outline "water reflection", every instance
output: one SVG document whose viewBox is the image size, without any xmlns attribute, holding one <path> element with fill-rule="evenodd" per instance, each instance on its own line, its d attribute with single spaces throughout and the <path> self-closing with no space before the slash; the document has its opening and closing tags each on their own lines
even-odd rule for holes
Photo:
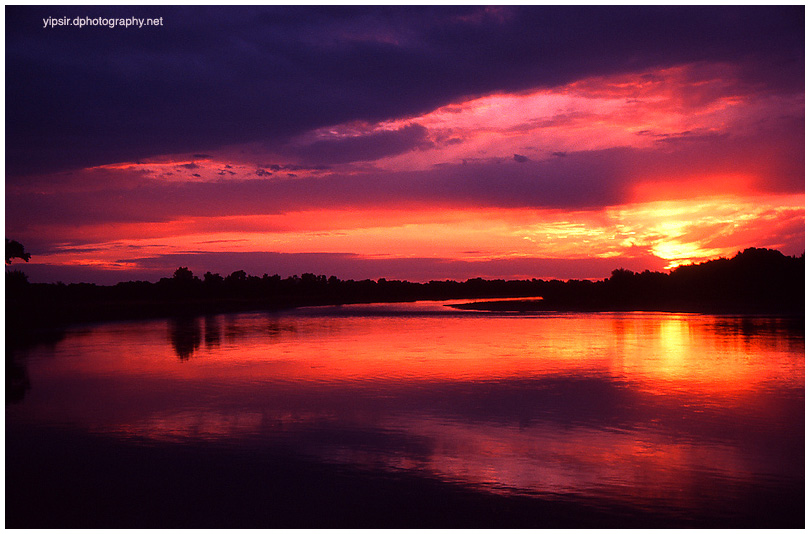
<svg viewBox="0 0 810 534">
<path fill-rule="evenodd" d="M 26 362 L 29 353 L 46 354 L 52 353 L 56 345 L 64 339 L 66 332 L 45 330 L 37 333 L 24 333 L 6 337 L 5 352 L 5 394 L 6 403 L 16 403 L 22 401 L 31 387 L 31 383 Z"/>
<path fill-rule="evenodd" d="M 23 402 L 7 409 L 7 418 L 45 425 L 66 425 L 127 440 L 147 440 L 159 444 L 214 442 L 230 447 L 275 447 L 322 461 L 387 472 L 414 472 L 496 493 L 581 496 L 624 502 L 644 509 L 715 510 L 732 514 L 738 488 L 804 480 L 804 331 L 780 319 L 720 317 L 670 314 L 551 314 L 508 316 L 450 311 L 371 313 L 343 308 L 336 314 L 325 308 L 278 315 L 246 314 L 98 327 L 88 336 L 66 338 L 58 347 L 63 358 L 31 358 L 29 372 L 36 385 Z"/>
<path fill-rule="evenodd" d="M 30 381 L 26 367 L 20 360 L 19 356 L 12 354 L 7 354 L 5 368 L 5 395 L 6 403 L 21 402 L 30 388 Z"/>
<path fill-rule="evenodd" d="M 185 360 L 191 357 L 197 349 L 201 346 L 202 340 L 202 331 L 199 323 L 199 319 L 195 317 L 177 317 L 169 320 L 169 338 L 173 348 L 177 356 L 180 360 Z"/>
<path fill-rule="evenodd" d="M 169 339 L 177 357 L 181 360 L 186 360 L 193 356 L 203 345 L 209 350 L 215 350 L 220 346 L 223 336 L 222 316 L 208 315 L 201 319 L 197 317 L 178 317 L 167 320 Z M 239 332 L 228 331 L 231 340 L 239 339 Z"/>
<path fill-rule="evenodd" d="M 214 315 L 207 315 L 204 319 L 204 335 L 205 345 L 207 348 L 214 349 L 220 346 L 222 338 L 222 330 L 221 317 Z"/>
</svg>

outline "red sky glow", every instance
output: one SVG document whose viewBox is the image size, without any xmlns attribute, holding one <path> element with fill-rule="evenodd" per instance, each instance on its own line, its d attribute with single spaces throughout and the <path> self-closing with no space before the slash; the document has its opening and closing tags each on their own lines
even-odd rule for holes
<svg viewBox="0 0 810 534">
<path fill-rule="evenodd" d="M 484 278 L 604 278 L 615 268 L 664 270 L 683 264 L 730 256 L 747 247 L 775 248 L 790 256 L 804 254 L 804 88 L 776 81 L 747 54 L 695 54 L 669 61 L 601 69 L 580 68 L 563 82 L 539 81 L 506 90 L 497 86 L 423 100 L 419 111 L 390 111 L 385 119 L 343 112 L 344 120 L 303 121 L 292 135 L 240 136 L 202 143 L 196 152 L 176 150 L 173 141 L 135 157 L 118 157 L 112 148 L 85 163 L 15 174 L 6 181 L 6 236 L 22 242 L 33 255 L 29 264 L 20 265 L 32 281 L 113 282 L 134 279 L 158 280 L 183 264 L 200 276 L 206 272 L 290 275 L 311 272 L 348 278 L 381 277 L 412 280 Z M 395 50 L 410 49 L 403 34 L 369 24 L 362 33 L 358 23 L 341 28 L 340 35 L 369 39 Z M 483 16 L 452 19 L 463 28 L 511 25 L 514 19 Z M 413 72 L 413 91 L 425 83 Z M 408 87 L 391 89 L 393 99 Z M 329 106 L 327 96 L 314 105 Z"/>
</svg>

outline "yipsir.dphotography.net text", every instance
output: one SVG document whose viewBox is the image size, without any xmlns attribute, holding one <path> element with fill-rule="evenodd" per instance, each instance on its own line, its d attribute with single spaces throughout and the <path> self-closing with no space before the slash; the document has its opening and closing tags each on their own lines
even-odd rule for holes
<svg viewBox="0 0 810 534">
<path fill-rule="evenodd" d="M 77 17 L 72 18 L 68 17 L 50 17 L 42 19 L 44 29 L 62 27 L 75 27 L 79 28 L 88 27 L 105 27 L 114 28 L 118 27 L 127 28 L 138 28 L 159 26 L 163 26 L 163 17 L 151 18 L 147 18 L 129 17 L 125 18 L 88 17 Z"/>
</svg>

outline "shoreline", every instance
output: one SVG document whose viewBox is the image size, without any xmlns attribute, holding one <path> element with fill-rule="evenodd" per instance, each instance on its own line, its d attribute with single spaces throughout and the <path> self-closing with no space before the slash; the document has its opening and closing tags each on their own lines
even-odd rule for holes
<svg viewBox="0 0 810 534">
<path fill-rule="evenodd" d="M 434 302 L 469 300 L 469 302 L 446 304 L 447 309 L 482 312 L 523 314 L 534 313 L 620 313 L 647 312 L 784 317 L 804 321 L 805 310 L 789 306 L 783 307 L 753 303 L 674 302 L 657 304 L 561 303 L 534 296 L 506 296 L 502 297 L 482 296 L 431 298 L 415 296 L 411 298 L 384 299 L 328 299 L 316 298 L 258 299 L 222 299 L 108 300 L 81 302 L 6 299 L 6 348 L 15 348 L 45 342 L 58 332 L 68 327 L 126 321 L 196 317 L 233 313 L 264 312 L 282 312 L 312 306 L 334 306 L 358 304 L 390 304 L 412 302 L 423 300 Z"/>
<path fill-rule="evenodd" d="M 460 310 L 521 313 L 544 312 L 573 312 L 584 313 L 637 312 L 692 313 L 720 315 L 782 316 L 788 317 L 799 316 L 804 317 L 804 311 L 787 307 L 762 306 L 757 304 L 741 305 L 737 303 L 683 302 L 678 303 L 623 305 L 598 304 L 554 303 L 538 299 L 529 300 L 511 299 L 509 300 L 495 300 L 484 302 L 476 302 L 448 305 L 449 307 Z"/>
</svg>

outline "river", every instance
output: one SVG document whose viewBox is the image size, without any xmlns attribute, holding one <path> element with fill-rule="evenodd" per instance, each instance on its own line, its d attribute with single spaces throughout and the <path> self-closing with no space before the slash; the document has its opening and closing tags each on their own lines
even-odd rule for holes
<svg viewBox="0 0 810 534">
<path fill-rule="evenodd" d="M 249 313 L 101 324 L 70 328 L 51 340 L 7 355 L 6 452 L 7 527 L 491 527 L 503 526 L 796 527 L 804 526 L 804 324 L 786 318 L 662 313 L 500 313 L 455 311 L 439 301 L 307 308 L 281 313 Z"/>
</svg>

